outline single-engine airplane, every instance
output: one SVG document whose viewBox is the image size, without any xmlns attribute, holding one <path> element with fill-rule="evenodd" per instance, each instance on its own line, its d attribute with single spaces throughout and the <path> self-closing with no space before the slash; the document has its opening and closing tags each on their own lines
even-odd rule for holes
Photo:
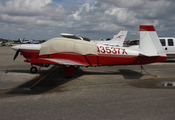
<svg viewBox="0 0 175 120">
<path fill-rule="evenodd" d="M 5 45 L 9 46 L 13 46 L 11 45 L 15 42 L 12 40 L 3 40 L 1 43 L 2 46 L 7 46 Z"/>
<path fill-rule="evenodd" d="M 29 40 L 25 40 L 25 38 L 22 39 L 24 40 L 18 39 L 19 43 L 24 44 L 30 44 L 32 42 Z"/>
<path fill-rule="evenodd" d="M 98 66 L 103 66 L 126 65 L 140 65 L 152 63 L 157 62 L 165 61 L 167 57 L 163 49 L 159 40 L 156 32 L 153 26 L 151 25 L 141 25 L 140 28 L 140 45 L 139 49 L 135 50 L 125 47 L 117 47 L 102 45 L 100 45 L 93 43 L 85 41 L 78 40 L 74 40 L 67 38 L 54 38 L 49 40 L 44 43 L 40 44 L 23 44 L 15 46 L 12 47 L 12 49 L 16 50 L 16 55 L 15 53 L 14 60 L 15 60 L 19 53 L 19 52 L 27 59 L 23 62 L 31 63 L 32 66 L 30 70 L 33 74 L 37 72 L 37 68 L 32 65 L 35 65 L 43 67 L 47 67 L 51 64 L 60 65 L 64 66 L 63 68 L 64 76 L 67 77 L 71 77 L 75 75 L 75 70 L 79 68 L 81 66 L 93 66 L 91 67 Z"/>
<path fill-rule="evenodd" d="M 128 31 L 124 31 L 122 30 L 116 35 L 114 35 L 112 39 L 107 41 L 92 41 L 90 42 L 95 42 L 97 44 L 102 45 L 113 46 L 117 47 L 115 46 L 120 47 L 124 46 L 123 45 L 123 43 L 126 37 Z"/>
</svg>

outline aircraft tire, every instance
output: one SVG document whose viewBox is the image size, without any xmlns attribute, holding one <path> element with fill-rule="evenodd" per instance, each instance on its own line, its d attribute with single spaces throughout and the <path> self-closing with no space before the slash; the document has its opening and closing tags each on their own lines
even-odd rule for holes
<svg viewBox="0 0 175 120">
<path fill-rule="evenodd" d="M 37 68 L 35 67 L 31 67 L 30 70 L 31 73 L 37 73 Z"/>
</svg>

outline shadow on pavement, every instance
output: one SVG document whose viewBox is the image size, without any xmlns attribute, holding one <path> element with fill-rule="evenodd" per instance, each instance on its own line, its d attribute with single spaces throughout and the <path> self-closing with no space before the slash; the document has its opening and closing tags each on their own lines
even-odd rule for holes
<svg viewBox="0 0 175 120">
<path fill-rule="evenodd" d="M 60 85 L 62 85 L 75 79 L 83 75 L 120 75 L 124 76 L 125 79 L 139 79 L 144 75 L 138 72 L 132 70 L 126 69 L 121 69 L 117 70 L 120 72 L 112 72 L 114 71 L 108 72 L 96 72 L 94 68 L 94 71 L 85 71 L 80 68 L 77 70 L 74 77 L 70 79 L 65 79 L 63 75 L 63 67 L 61 66 L 54 66 L 46 72 L 41 73 L 40 76 L 37 77 L 21 85 L 16 88 L 15 88 L 8 92 L 5 93 L 11 95 L 19 94 L 17 95 L 32 94 L 37 94 L 46 93 L 46 92 L 51 90 L 57 87 L 56 91 L 53 92 L 60 92 L 67 91 Z M 14 70 L 12 71 L 8 71 L 10 72 L 14 72 L 16 71 Z M 21 72 L 19 71 L 21 70 L 17 71 L 16 72 Z M 98 69 L 97 67 L 96 69 Z"/>
</svg>

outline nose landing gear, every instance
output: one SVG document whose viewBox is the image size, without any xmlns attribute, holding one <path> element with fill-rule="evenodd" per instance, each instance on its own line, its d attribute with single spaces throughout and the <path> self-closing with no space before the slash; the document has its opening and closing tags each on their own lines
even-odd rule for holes
<svg viewBox="0 0 175 120">
<path fill-rule="evenodd" d="M 38 71 L 36 67 L 33 66 L 30 68 L 30 72 L 33 73 L 37 73 L 37 71 Z"/>
</svg>

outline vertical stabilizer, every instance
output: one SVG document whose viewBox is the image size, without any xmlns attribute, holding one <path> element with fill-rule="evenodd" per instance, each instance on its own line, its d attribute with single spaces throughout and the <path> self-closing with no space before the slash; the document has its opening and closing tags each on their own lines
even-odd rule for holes
<svg viewBox="0 0 175 120">
<path fill-rule="evenodd" d="M 145 55 L 150 56 L 166 56 L 166 55 L 160 42 L 157 34 L 153 26 L 151 25 L 141 25 L 140 28 L 140 46 L 139 46 L 142 51 L 143 51 Z"/>
<path fill-rule="evenodd" d="M 112 40 L 110 40 L 109 45 L 114 45 L 122 47 L 123 45 L 123 43 L 126 37 L 128 31 L 125 31 L 121 30 L 116 36 L 115 34 Z"/>
<path fill-rule="evenodd" d="M 20 39 L 18 39 L 19 43 L 22 43 L 22 40 Z"/>
</svg>

